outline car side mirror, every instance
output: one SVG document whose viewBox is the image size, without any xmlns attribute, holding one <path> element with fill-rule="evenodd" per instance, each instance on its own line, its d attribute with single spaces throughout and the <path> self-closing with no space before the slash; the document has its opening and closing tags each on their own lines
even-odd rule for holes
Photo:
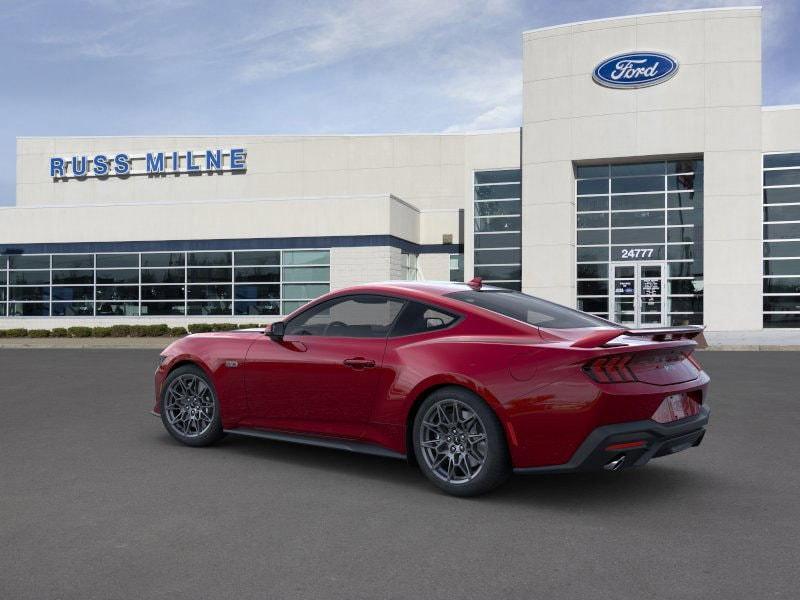
<svg viewBox="0 0 800 600">
<path fill-rule="evenodd" d="M 277 341 L 281 341 L 285 334 L 285 323 L 280 321 L 279 322 L 275 322 L 268 326 L 266 333 L 271 339 Z"/>
<path fill-rule="evenodd" d="M 434 329 L 442 327 L 444 325 L 444 321 L 440 318 L 436 317 L 426 318 L 426 329 Z"/>
</svg>

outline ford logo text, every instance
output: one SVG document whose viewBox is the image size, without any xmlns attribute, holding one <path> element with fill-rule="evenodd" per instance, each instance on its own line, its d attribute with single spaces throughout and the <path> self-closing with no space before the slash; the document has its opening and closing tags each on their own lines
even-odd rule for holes
<svg viewBox="0 0 800 600">
<path fill-rule="evenodd" d="M 594 69 L 593 76 L 594 81 L 603 86 L 613 88 L 638 88 L 650 86 L 663 82 L 675 75 L 678 69 L 678 64 L 675 59 L 665 54 L 649 52 L 635 52 L 614 56 L 605 60 Z"/>
</svg>

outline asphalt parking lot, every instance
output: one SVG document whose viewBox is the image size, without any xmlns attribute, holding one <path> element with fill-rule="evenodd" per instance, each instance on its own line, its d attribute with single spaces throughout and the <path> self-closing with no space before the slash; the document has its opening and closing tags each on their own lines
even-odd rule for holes
<svg viewBox="0 0 800 600">
<path fill-rule="evenodd" d="M 498 492 L 475 500 L 445 497 L 407 464 L 389 459 L 231 436 L 213 448 L 191 449 L 173 442 L 150 412 L 152 373 L 158 350 L 0 350 L 0 598 L 93 598 L 498 598 L 731 599 L 796 598 L 800 596 L 800 396 L 796 382 L 799 353 L 706 352 L 700 356 L 711 375 L 712 424 L 703 446 L 629 472 L 515 478 Z"/>
</svg>

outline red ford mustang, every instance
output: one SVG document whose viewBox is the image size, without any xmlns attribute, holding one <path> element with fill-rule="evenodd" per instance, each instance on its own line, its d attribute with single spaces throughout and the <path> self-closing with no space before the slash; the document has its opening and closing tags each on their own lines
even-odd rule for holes
<svg viewBox="0 0 800 600">
<path fill-rule="evenodd" d="M 162 354 L 155 378 L 156 410 L 170 435 L 191 446 L 211 445 L 227 432 L 410 459 L 436 485 L 454 495 L 476 495 L 498 486 L 513 472 L 537 473 L 626 468 L 700 444 L 709 415 L 704 399 L 709 378 L 692 354 L 702 328 L 692 327 L 629 331 L 610 322 L 527 295 L 473 282 L 469 284 L 394 282 L 359 286 L 331 293 L 303 307 L 267 329 L 191 335 L 173 343 Z"/>
</svg>

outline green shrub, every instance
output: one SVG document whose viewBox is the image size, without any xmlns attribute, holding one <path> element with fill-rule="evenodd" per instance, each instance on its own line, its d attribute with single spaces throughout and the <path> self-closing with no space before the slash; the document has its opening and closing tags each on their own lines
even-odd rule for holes
<svg viewBox="0 0 800 600">
<path fill-rule="evenodd" d="M 110 337 L 112 334 L 112 327 L 94 327 L 92 330 L 92 337 Z"/>
<path fill-rule="evenodd" d="M 75 338 L 84 338 L 91 337 L 92 333 L 92 329 L 90 327 L 80 326 L 75 326 L 67 329 L 69 336 Z"/>
<path fill-rule="evenodd" d="M 129 337 L 147 337 L 147 325 L 130 325 L 129 328 Z"/>
<path fill-rule="evenodd" d="M 187 334 L 187 332 L 186 328 L 182 327 L 171 327 L 170 329 L 169 327 L 168 335 L 174 337 L 178 337 L 183 336 Z"/>
<path fill-rule="evenodd" d="M 130 336 L 131 325 L 126 325 L 120 324 L 118 325 L 113 325 L 110 327 L 111 331 L 111 337 L 126 337 Z"/>
<path fill-rule="evenodd" d="M 169 327 L 165 324 L 159 324 L 155 325 L 146 325 L 146 337 L 159 337 L 167 335 L 169 332 Z"/>
<path fill-rule="evenodd" d="M 236 324 L 232 323 L 213 323 L 212 326 L 212 331 L 230 331 L 236 329 Z"/>
<path fill-rule="evenodd" d="M 66 328 L 54 328 L 51 332 L 51 337 L 57 337 L 61 338 L 68 337 L 68 332 Z"/>
<path fill-rule="evenodd" d="M 28 330 L 23 328 L 13 328 L 5 331 L 6 337 L 15 338 L 22 337 L 26 337 L 28 334 Z"/>
<path fill-rule="evenodd" d="M 209 323 L 195 323 L 188 325 L 188 329 L 189 333 L 201 333 L 213 331 L 213 326 Z"/>
<path fill-rule="evenodd" d="M 0 330 L 0 338 L 6 337 L 6 330 Z"/>
<path fill-rule="evenodd" d="M 40 329 L 33 329 L 28 331 L 28 337 L 35 338 L 45 338 L 50 337 L 51 333 L 50 330 Z"/>
</svg>

